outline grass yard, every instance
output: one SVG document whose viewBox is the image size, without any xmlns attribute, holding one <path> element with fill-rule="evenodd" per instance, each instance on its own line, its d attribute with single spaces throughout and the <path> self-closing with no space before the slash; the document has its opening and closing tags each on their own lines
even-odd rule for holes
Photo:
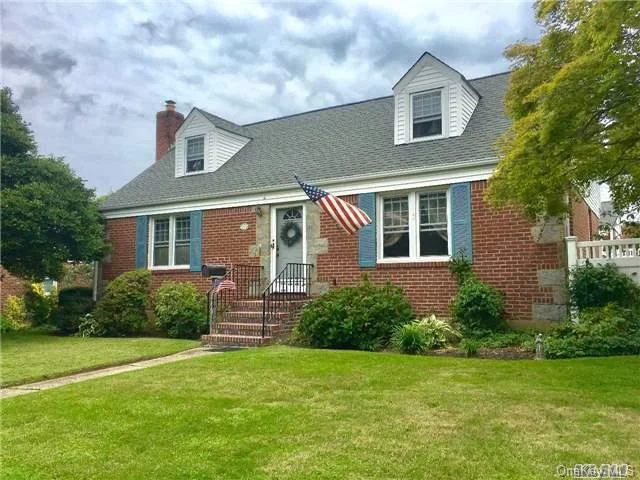
<svg viewBox="0 0 640 480">
<path fill-rule="evenodd" d="M 32 332 L 16 332 L 2 335 L 0 357 L 0 375 L 2 386 L 20 384 L 64 375 L 80 371 L 138 360 L 166 355 L 198 346 L 200 342 L 189 340 L 180 340 L 156 338 L 90 338 L 53 336 Z"/>
<path fill-rule="evenodd" d="M 534 362 L 422 357 L 357 352 L 307 350 L 279 346 L 201 357 L 2 401 L 2 466 L 7 479 L 59 478 L 160 479 L 390 479 L 556 479 L 556 465 L 582 463 L 630 463 L 640 469 L 640 356 Z"/>
</svg>

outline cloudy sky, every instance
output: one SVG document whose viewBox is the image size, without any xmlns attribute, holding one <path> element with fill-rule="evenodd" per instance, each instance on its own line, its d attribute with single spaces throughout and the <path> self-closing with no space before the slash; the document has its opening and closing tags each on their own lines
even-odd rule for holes
<svg viewBox="0 0 640 480">
<path fill-rule="evenodd" d="M 1 3 L 2 84 L 11 87 L 25 117 L 32 125 L 41 153 L 64 156 L 78 174 L 101 195 L 117 189 L 153 162 L 155 151 L 155 114 L 169 97 L 177 101 L 179 110 L 186 114 L 194 105 L 241 124 L 312 109 L 391 94 L 391 87 L 426 49 L 470 78 L 505 71 L 510 67 L 501 55 L 506 46 L 518 40 L 535 40 L 539 34 L 530 3 L 408 2 L 382 0 L 368 3 L 256 2 L 198 3 L 156 2 L 97 2 Z"/>
</svg>

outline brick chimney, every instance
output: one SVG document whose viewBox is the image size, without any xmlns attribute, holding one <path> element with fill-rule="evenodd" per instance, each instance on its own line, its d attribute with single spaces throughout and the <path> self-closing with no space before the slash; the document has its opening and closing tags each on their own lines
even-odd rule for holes
<svg viewBox="0 0 640 480">
<path fill-rule="evenodd" d="M 156 161 L 163 157 L 175 142 L 175 136 L 177 131 L 184 120 L 184 115 L 176 111 L 176 102 L 168 99 L 165 103 L 165 110 L 161 111 L 156 114 Z"/>
</svg>

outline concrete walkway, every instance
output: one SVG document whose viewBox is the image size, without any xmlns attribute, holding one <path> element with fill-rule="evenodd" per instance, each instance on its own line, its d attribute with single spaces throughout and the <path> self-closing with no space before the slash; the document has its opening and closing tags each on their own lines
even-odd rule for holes
<svg viewBox="0 0 640 480">
<path fill-rule="evenodd" d="M 139 370 L 158 365 L 166 364 L 207 355 L 223 353 L 219 351 L 206 350 L 202 348 L 195 348 L 167 356 L 120 365 L 61 377 L 58 378 L 10 387 L 0 389 L 0 399 L 8 398 L 59 387 L 88 380 L 114 375 L 121 373 Z"/>
</svg>

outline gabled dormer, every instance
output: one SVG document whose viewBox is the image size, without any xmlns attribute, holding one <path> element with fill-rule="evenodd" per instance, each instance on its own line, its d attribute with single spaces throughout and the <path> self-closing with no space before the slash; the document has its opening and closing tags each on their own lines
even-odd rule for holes
<svg viewBox="0 0 640 480">
<path fill-rule="evenodd" d="M 478 93 L 464 77 L 464 76 L 426 51 L 393 88 L 394 96 L 394 141 L 396 145 L 401 144 L 439 139 L 461 135 L 473 113 L 480 97 Z"/>
<path fill-rule="evenodd" d="M 251 139 L 242 127 L 197 108 L 193 108 L 176 133 L 175 146 L 175 176 L 179 177 L 217 171 L 220 167 L 248 143 Z"/>
</svg>

